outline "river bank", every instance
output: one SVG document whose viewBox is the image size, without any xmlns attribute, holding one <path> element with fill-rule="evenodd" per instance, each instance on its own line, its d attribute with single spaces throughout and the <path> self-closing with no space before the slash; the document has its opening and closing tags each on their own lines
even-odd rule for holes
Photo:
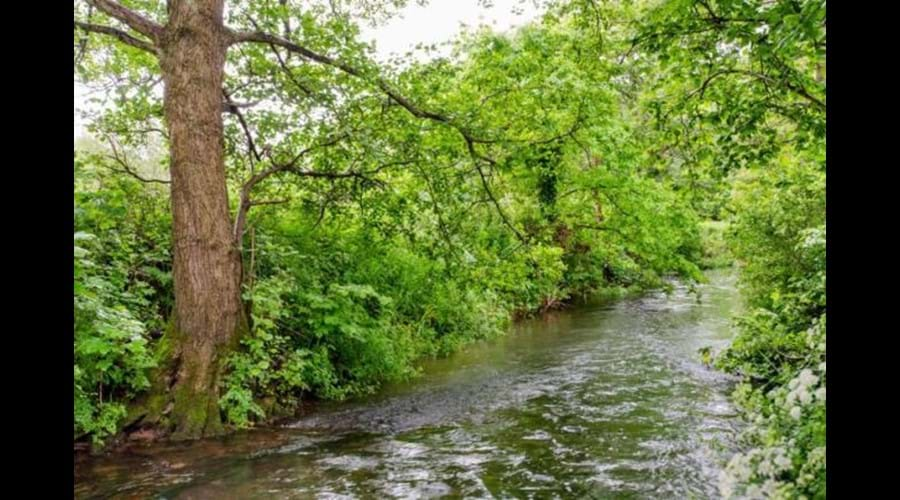
<svg viewBox="0 0 900 500">
<path fill-rule="evenodd" d="M 739 303 L 732 274 L 712 271 L 709 284 L 700 286 L 700 300 L 680 286 L 669 296 L 660 293 L 608 303 L 579 306 L 516 324 L 508 336 L 473 345 L 448 358 L 425 362 L 422 376 L 408 383 L 394 384 L 369 397 L 317 405 L 316 410 L 283 426 L 258 429 L 194 443 L 163 443 L 132 447 L 126 452 L 85 459 L 76 469 L 76 497 L 89 498 L 129 495 L 175 498 L 269 497 L 290 498 L 363 496 L 373 494 L 390 497 L 431 496 L 497 497 L 534 495 L 593 496 L 615 495 L 716 497 L 715 480 L 722 460 L 741 423 L 728 398 L 732 379 L 702 366 L 697 351 L 704 346 L 723 347 L 731 337 L 730 316 Z"/>
</svg>

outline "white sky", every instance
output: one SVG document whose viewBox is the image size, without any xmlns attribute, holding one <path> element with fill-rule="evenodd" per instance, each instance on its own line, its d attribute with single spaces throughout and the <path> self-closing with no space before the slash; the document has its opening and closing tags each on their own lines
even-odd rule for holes
<svg viewBox="0 0 900 500">
<path fill-rule="evenodd" d="M 485 8 L 478 5 L 478 0 L 431 0 L 427 6 L 423 7 L 413 4 L 408 6 L 386 24 L 375 29 L 363 27 L 363 38 L 375 42 L 378 58 L 385 61 L 392 53 L 402 54 L 419 43 L 428 44 L 436 44 L 453 39 L 460 31 L 462 24 L 474 27 L 483 24 L 490 26 L 496 31 L 504 31 L 523 24 L 537 17 L 539 10 L 531 1 L 513 0 L 494 0 L 491 8 Z M 85 93 L 86 89 L 76 82 L 74 88 L 75 115 L 74 120 L 74 133 L 75 139 L 84 133 L 84 124 L 77 112 L 87 106 Z"/>
</svg>

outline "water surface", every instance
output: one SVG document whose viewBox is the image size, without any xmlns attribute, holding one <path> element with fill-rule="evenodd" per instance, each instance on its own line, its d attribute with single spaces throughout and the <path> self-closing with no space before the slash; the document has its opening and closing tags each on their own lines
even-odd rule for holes
<svg viewBox="0 0 900 500">
<path fill-rule="evenodd" d="M 731 337 L 730 317 L 739 305 L 732 274 L 714 271 L 708 284 L 700 287 L 700 300 L 681 286 L 668 296 L 661 293 L 610 303 L 581 306 L 516 325 L 507 337 L 473 345 L 449 358 L 425 362 L 422 376 L 408 383 L 390 386 L 373 396 L 352 401 L 318 405 L 311 414 L 279 428 L 255 430 L 190 444 L 158 444 L 91 459 L 76 466 L 76 497 L 85 498 L 465 498 L 716 498 L 716 474 L 740 423 L 727 397 L 732 383 L 726 376 L 701 366 L 697 350 L 703 346 L 724 347 Z"/>
</svg>

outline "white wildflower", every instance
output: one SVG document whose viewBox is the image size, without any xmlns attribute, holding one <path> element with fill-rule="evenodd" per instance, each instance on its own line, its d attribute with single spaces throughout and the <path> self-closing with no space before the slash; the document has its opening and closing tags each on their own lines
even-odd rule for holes
<svg viewBox="0 0 900 500">
<path fill-rule="evenodd" d="M 746 498 L 751 499 L 760 499 L 765 498 L 760 487 L 754 484 L 747 487 L 746 492 Z"/>
<path fill-rule="evenodd" d="M 791 461 L 785 454 L 781 454 L 776 456 L 774 460 L 775 466 L 781 471 L 786 471 L 790 469 L 792 465 Z"/>
<path fill-rule="evenodd" d="M 796 390 L 795 390 L 788 393 L 785 399 L 784 406 L 785 407 L 787 408 L 793 406 L 796 400 L 798 395 Z"/>
<path fill-rule="evenodd" d="M 750 458 L 751 457 L 740 454 L 736 454 L 730 461 L 727 468 L 737 482 L 744 482 L 748 480 L 752 474 L 752 472 L 749 466 Z"/>
<path fill-rule="evenodd" d="M 819 380 L 818 377 L 813 374 L 812 370 L 808 369 L 802 370 L 799 376 L 800 383 L 805 386 L 814 385 Z"/>
<path fill-rule="evenodd" d="M 801 415 L 801 408 L 798 406 L 794 406 L 790 411 L 790 416 L 794 419 L 798 421 Z"/>
<path fill-rule="evenodd" d="M 826 389 L 825 387 L 821 387 L 815 391 L 815 396 L 816 400 L 823 402 L 826 400 Z"/>
<path fill-rule="evenodd" d="M 777 497 L 778 489 L 780 483 L 772 479 L 767 479 L 763 484 L 761 490 L 762 498 L 772 498 Z"/>
</svg>

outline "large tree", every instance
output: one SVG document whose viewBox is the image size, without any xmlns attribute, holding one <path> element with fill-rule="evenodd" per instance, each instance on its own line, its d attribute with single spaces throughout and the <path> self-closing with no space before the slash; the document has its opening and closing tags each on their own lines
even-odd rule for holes
<svg viewBox="0 0 900 500">
<path fill-rule="evenodd" d="M 371 181 L 370 176 L 387 166 L 409 162 L 403 143 L 414 143 L 420 126 L 410 126 L 392 138 L 376 136 L 400 121 L 419 121 L 446 132 L 442 137 L 456 142 L 459 152 L 470 160 L 474 174 L 500 218 L 518 239 L 526 238 L 507 217 L 490 187 L 492 171 L 503 166 L 494 156 L 504 142 L 520 149 L 569 138 L 585 121 L 584 99 L 560 86 L 559 104 L 538 113 L 537 98 L 511 80 L 497 95 L 526 95 L 532 106 L 505 113 L 503 122 L 477 111 L 491 95 L 463 104 L 425 98 L 431 89 L 416 82 L 404 84 L 416 97 L 400 94 L 401 82 L 392 84 L 367 55 L 370 48 L 357 40 L 358 30 L 352 16 L 373 19 L 406 2 L 396 0 L 303 2 L 301 7 L 286 1 L 229 3 L 222 0 L 121 1 L 85 0 L 76 2 L 76 68 L 83 80 L 108 83 L 114 103 L 94 121 L 95 131 L 109 138 L 121 170 L 143 180 L 170 183 L 173 236 L 174 311 L 162 347 L 163 362 L 149 395 L 133 412 L 130 423 L 160 427 L 183 439 L 220 433 L 219 384 L 226 357 L 249 326 L 241 295 L 243 238 L 250 208 L 273 200 L 256 199 L 272 179 L 284 176 Z M 169 179 L 145 179 L 135 172 L 115 147 L 140 144 L 147 133 L 163 134 L 169 149 Z M 335 158 L 362 157 L 368 169 L 357 167 L 358 161 L 331 161 Z M 229 204 L 229 191 L 237 194 L 236 204 Z M 545 67 L 548 79 L 559 67 Z M 440 77 L 440 64 L 431 70 Z M 578 111 L 559 114 L 558 108 Z M 368 120 L 368 130 L 358 124 Z"/>
<path fill-rule="evenodd" d="M 259 30 L 239 31 L 225 26 L 225 0 L 169 0 L 163 8 L 158 2 L 131 2 L 127 5 L 107 0 L 87 0 L 88 8 L 85 18 L 74 22 L 77 30 L 107 35 L 118 42 L 153 56 L 154 61 L 143 60 L 145 66 L 161 73 L 163 88 L 163 113 L 170 154 L 171 207 L 173 218 L 173 263 L 175 307 L 168 339 L 167 361 L 149 405 L 140 417 L 157 422 L 164 416 L 177 437 L 194 437 L 216 434 L 222 430 L 218 404 L 218 385 L 225 355 L 247 325 L 241 298 L 241 249 L 242 225 L 251 203 L 250 192 L 257 183 L 277 172 L 297 169 L 296 163 L 275 164 L 253 175 L 244 186 L 237 214 L 233 219 L 229 206 L 224 148 L 223 112 L 240 113 L 224 86 L 227 51 L 241 44 L 264 44 L 285 49 L 309 61 L 331 66 L 353 76 L 362 76 L 362 71 L 274 34 Z M 380 86 L 395 100 L 417 113 L 422 114 L 381 82 Z M 253 148 L 257 161 L 262 154 Z M 94 21 L 97 17 L 105 18 L 101 24 Z"/>
</svg>

